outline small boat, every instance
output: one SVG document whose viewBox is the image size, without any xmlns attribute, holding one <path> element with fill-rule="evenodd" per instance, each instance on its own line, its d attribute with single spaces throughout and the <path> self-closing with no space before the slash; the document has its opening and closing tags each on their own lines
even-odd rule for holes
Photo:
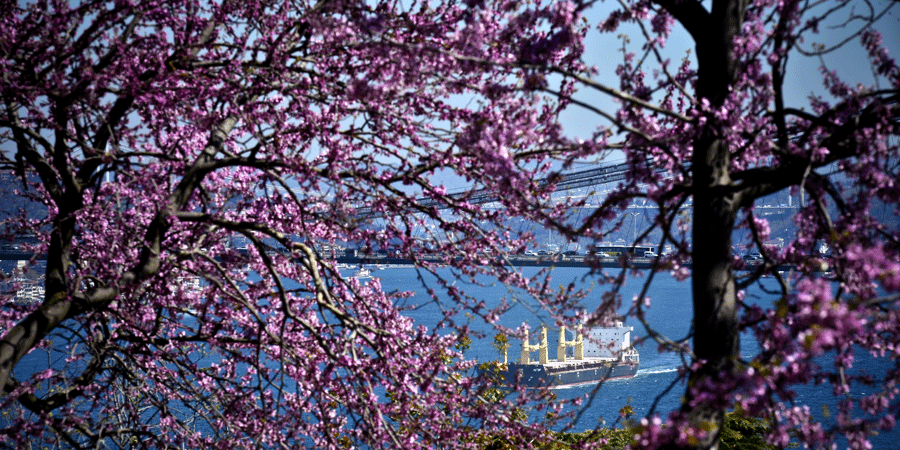
<svg viewBox="0 0 900 450">
<path fill-rule="evenodd" d="M 359 279 L 365 279 L 372 278 L 371 272 L 366 268 L 362 268 L 358 269 L 353 275 L 354 278 Z"/>
</svg>

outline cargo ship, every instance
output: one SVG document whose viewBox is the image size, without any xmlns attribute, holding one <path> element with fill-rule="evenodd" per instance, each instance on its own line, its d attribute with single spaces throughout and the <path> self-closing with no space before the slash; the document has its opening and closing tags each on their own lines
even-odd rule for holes
<svg viewBox="0 0 900 450">
<path fill-rule="evenodd" d="M 639 353 L 631 346 L 631 334 L 633 327 L 624 326 L 620 321 L 609 327 L 593 327 L 587 330 L 586 336 L 581 327 L 576 331 L 574 340 L 567 340 L 565 327 L 560 328 L 557 349 L 557 359 L 550 360 L 546 326 L 542 328 L 540 342 L 536 344 L 530 344 L 527 338 L 523 343 L 519 362 L 509 363 L 505 354 L 503 362 L 495 364 L 490 370 L 490 376 L 504 386 L 545 387 L 554 388 L 597 383 L 613 379 L 631 378 L 636 375 L 639 365 Z M 532 360 L 531 352 L 538 352 L 538 360 Z"/>
</svg>

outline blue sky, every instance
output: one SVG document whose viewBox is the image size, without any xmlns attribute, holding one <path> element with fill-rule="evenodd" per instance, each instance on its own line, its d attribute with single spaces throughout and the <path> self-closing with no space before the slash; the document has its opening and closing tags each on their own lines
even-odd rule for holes
<svg viewBox="0 0 900 450">
<path fill-rule="evenodd" d="M 790 57 L 785 84 L 785 104 L 794 107 L 808 109 L 808 96 L 812 93 L 822 93 L 823 88 L 820 67 L 823 63 L 832 70 L 836 70 L 848 79 L 868 85 L 875 82 L 867 56 L 860 46 L 859 38 L 855 37 L 840 49 L 825 55 L 821 58 L 802 55 L 796 52 Z M 624 27 L 613 33 L 600 33 L 595 26 L 602 21 L 616 4 L 610 1 L 600 3 L 586 15 L 594 27 L 587 38 L 585 62 L 598 68 L 599 74 L 594 79 L 616 89 L 620 86 L 614 70 L 622 61 L 621 53 L 622 41 L 620 35 L 628 35 L 631 39 L 629 51 L 640 52 L 643 41 L 637 27 Z M 821 26 L 819 35 L 809 35 L 809 39 L 800 46 L 810 50 L 813 43 L 823 43 L 830 46 L 843 40 L 856 31 L 862 22 L 858 20 L 850 21 L 848 27 L 836 27 L 848 18 L 849 8 Z M 563 118 L 564 127 L 572 136 L 588 138 L 598 125 L 609 125 L 604 120 L 593 113 L 583 110 L 573 109 L 566 112 Z M 670 67 L 675 70 L 690 49 L 690 56 L 694 62 L 693 41 L 688 33 L 676 23 L 673 27 L 673 32 L 663 51 L 663 57 L 671 60 Z M 900 9 L 894 1 L 894 6 L 876 24 L 892 57 L 897 59 L 900 55 Z M 610 112 L 615 111 L 616 105 L 609 97 L 583 90 L 582 98 Z M 874 7 L 883 8 L 892 2 L 884 0 L 875 0 Z M 856 9 L 851 11 L 857 14 L 865 12 L 861 10 L 862 2 L 855 2 Z M 821 6 L 817 11 L 834 6 L 834 2 Z"/>
</svg>

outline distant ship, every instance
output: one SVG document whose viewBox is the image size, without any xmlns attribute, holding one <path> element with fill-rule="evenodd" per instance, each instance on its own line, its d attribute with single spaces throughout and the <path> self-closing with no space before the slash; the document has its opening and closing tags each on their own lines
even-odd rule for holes
<svg viewBox="0 0 900 450">
<path fill-rule="evenodd" d="M 639 353 L 631 346 L 631 332 L 634 328 L 625 326 L 618 321 L 613 327 L 590 327 L 585 337 L 580 326 L 574 340 L 567 340 L 565 327 L 560 328 L 556 360 L 549 360 L 548 355 L 547 327 L 542 328 L 540 343 L 532 345 L 527 339 L 523 342 L 521 355 L 517 363 L 498 363 L 492 368 L 483 368 L 501 384 L 507 386 L 544 387 L 562 387 L 597 383 L 611 379 L 630 378 L 636 375 L 639 365 Z M 538 361 L 531 361 L 532 351 L 538 351 Z M 572 348 L 571 356 L 567 355 L 568 348 Z"/>
</svg>

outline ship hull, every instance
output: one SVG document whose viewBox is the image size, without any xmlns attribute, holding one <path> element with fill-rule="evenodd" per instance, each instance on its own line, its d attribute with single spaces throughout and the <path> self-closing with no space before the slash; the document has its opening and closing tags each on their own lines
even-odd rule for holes
<svg viewBox="0 0 900 450">
<path fill-rule="evenodd" d="M 621 379 L 635 377 L 639 364 L 633 363 L 603 361 L 605 362 L 585 362 L 538 364 L 520 364 L 516 363 L 508 364 L 506 368 L 498 368 L 495 374 L 499 383 L 506 386 L 542 387 L 562 387 L 591 384 L 614 379 Z"/>
</svg>

